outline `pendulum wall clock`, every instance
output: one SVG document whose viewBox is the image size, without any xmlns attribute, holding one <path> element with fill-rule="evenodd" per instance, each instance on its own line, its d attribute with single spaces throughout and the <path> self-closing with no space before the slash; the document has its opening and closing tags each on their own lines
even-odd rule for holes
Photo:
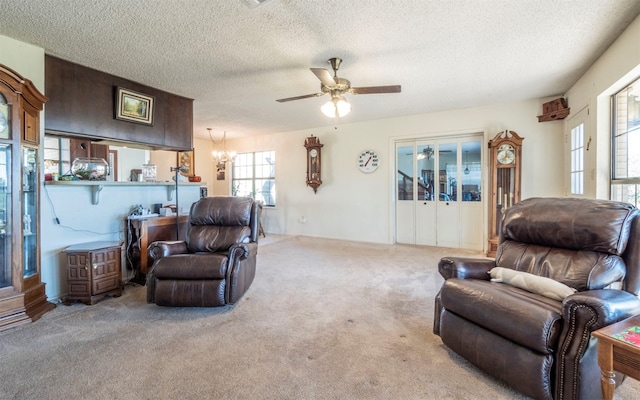
<svg viewBox="0 0 640 400">
<path fill-rule="evenodd" d="M 489 229 L 487 253 L 487 257 L 495 257 L 498 245 L 503 215 L 509 207 L 520 201 L 522 144 L 523 140 L 516 132 L 506 130 L 497 134 L 488 144 L 490 164 L 489 166 L 491 195 L 489 199 Z"/>
<path fill-rule="evenodd" d="M 322 184 L 321 175 L 321 149 L 324 145 L 320 143 L 319 138 L 315 137 L 313 135 L 306 138 L 304 146 L 307 150 L 307 163 L 306 184 L 313 188 L 315 194 L 317 192 L 317 188 Z"/>
</svg>

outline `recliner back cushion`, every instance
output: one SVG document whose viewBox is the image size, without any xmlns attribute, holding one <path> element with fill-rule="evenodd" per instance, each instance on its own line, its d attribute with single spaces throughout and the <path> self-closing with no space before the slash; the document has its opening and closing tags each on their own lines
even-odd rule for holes
<svg viewBox="0 0 640 400">
<path fill-rule="evenodd" d="M 530 198 L 514 205 L 507 210 L 502 227 L 502 233 L 504 240 L 510 240 L 544 246 L 577 250 L 587 250 L 622 255 L 626 247 L 631 227 L 631 222 L 637 210 L 631 205 L 626 203 L 598 200 L 589 200 L 565 198 Z"/>
<path fill-rule="evenodd" d="M 617 202 L 594 200 L 585 201 L 581 199 L 531 198 L 516 204 L 508 209 L 503 221 L 500 244 L 496 260 L 497 266 L 526 272 L 556 280 L 579 291 L 603 288 L 624 278 L 626 271 L 626 265 L 620 256 L 626 248 L 632 221 L 637 210 L 629 204 Z"/>
<path fill-rule="evenodd" d="M 228 196 L 230 197 L 209 197 L 203 198 L 193 204 L 191 208 L 186 241 L 189 251 L 194 252 L 208 252 L 225 251 L 232 245 L 236 243 L 249 243 L 252 232 L 250 227 L 253 199 L 249 198 Z"/>
<path fill-rule="evenodd" d="M 187 245 L 190 252 L 208 252 L 227 251 L 233 244 L 240 243 L 246 243 L 250 242 L 251 230 L 248 226 L 225 226 L 205 225 L 203 226 L 191 225 L 188 230 L 188 236 Z"/>
<path fill-rule="evenodd" d="M 250 225 L 251 211 L 253 204 L 253 199 L 244 197 L 230 197 L 209 197 L 203 198 L 193 204 L 191 208 L 189 220 L 190 225 L 207 225 L 246 226 Z"/>
<path fill-rule="evenodd" d="M 626 266 L 621 257 L 614 255 L 592 251 L 564 249 L 512 241 L 501 242 L 496 261 L 496 266 L 525 272 L 553 279 L 579 291 L 600 289 L 624 278 L 626 271 Z"/>
</svg>

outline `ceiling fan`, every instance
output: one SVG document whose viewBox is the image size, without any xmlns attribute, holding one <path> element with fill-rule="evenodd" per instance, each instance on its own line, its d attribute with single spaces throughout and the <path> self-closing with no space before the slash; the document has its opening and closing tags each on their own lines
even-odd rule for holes
<svg viewBox="0 0 640 400">
<path fill-rule="evenodd" d="M 434 154 L 434 150 L 432 146 L 427 146 L 420 151 L 418 152 L 416 158 L 419 160 L 423 160 L 421 159 L 427 158 L 427 160 L 431 160 Z M 453 150 L 444 149 L 446 150 L 439 149 L 438 152 L 439 154 L 446 153 L 451 153 L 452 151 Z M 413 155 L 413 153 L 406 153 L 406 155 Z"/>
<path fill-rule="evenodd" d="M 333 57 L 328 60 L 334 72 L 333 78 L 328 70 L 321 68 L 309 68 L 321 82 L 321 92 L 276 100 L 281 103 L 290 101 L 322 96 L 326 94 L 331 94 L 331 100 L 321 107 L 324 114 L 330 117 L 341 117 L 347 114 L 352 108 L 344 96 L 344 94 L 368 94 L 391 93 L 397 93 L 401 92 L 401 85 L 358 87 L 351 87 L 351 82 L 347 79 L 338 77 L 337 72 L 342 61 L 342 58 Z"/>
</svg>

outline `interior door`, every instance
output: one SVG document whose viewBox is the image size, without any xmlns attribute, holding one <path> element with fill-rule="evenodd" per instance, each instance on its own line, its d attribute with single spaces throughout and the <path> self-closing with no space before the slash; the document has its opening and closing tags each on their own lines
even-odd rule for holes
<svg viewBox="0 0 640 400">
<path fill-rule="evenodd" d="M 420 141 L 416 143 L 415 163 L 416 167 L 415 174 L 417 178 L 416 186 L 417 196 L 415 203 L 415 244 L 434 246 L 437 244 L 436 213 L 436 201 L 437 195 L 436 190 L 437 169 L 435 168 L 436 164 L 436 146 L 434 142 L 424 142 Z"/>
<path fill-rule="evenodd" d="M 592 165 L 595 165 L 595 160 L 591 158 L 595 152 L 589 150 L 592 145 L 592 139 L 589 130 L 588 120 L 589 112 L 589 108 L 585 108 L 574 115 L 567 119 L 565 137 L 565 155 L 566 165 L 565 163 L 566 174 L 571 177 L 565 188 L 565 192 L 572 197 L 578 197 L 587 196 L 594 191 L 592 189 L 594 175 Z"/>
<path fill-rule="evenodd" d="M 459 191 L 460 206 L 459 213 L 460 222 L 459 241 L 459 247 L 467 249 L 482 250 L 484 245 L 484 209 L 482 199 L 483 188 L 482 171 L 482 149 L 483 137 L 474 137 L 461 141 L 460 146 L 461 151 L 459 157 L 462 163 L 460 167 L 459 182 L 460 182 Z"/>
<path fill-rule="evenodd" d="M 437 144 L 437 176 L 438 182 L 436 190 L 438 201 L 435 202 L 436 206 L 436 222 L 437 236 L 436 245 L 440 247 L 451 247 L 455 248 L 459 247 L 459 233 L 460 229 L 459 206 L 459 165 L 460 165 L 458 145 L 458 141 L 450 141 Z"/>
<path fill-rule="evenodd" d="M 414 201 L 415 185 L 413 172 L 415 169 L 414 163 L 415 146 L 413 142 L 410 143 L 396 143 L 396 182 L 395 186 L 396 194 L 396 243 L 415 244 L 415 206 Z"/>
<path fill-rule="evenodd" d="M 482 250 L 484 243 L 484 213 L 482 199 L 482 146 L 483 136 L 479 134 L 474 136 L 451 138 L 441 138 L 396 144 L 397 189 L 396 198 L 396 241 L 400 243 Z"/>
</svg>

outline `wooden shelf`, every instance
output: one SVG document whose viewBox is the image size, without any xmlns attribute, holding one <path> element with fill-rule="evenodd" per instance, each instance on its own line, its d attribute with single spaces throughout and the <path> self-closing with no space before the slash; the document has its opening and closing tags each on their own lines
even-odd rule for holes
<svg viewBox="0 0 640 400">
<path fill-rule="evenodd" d="M 560 110 L 545 114 L 537 116 L 538 120 L 538 122 L 545 122 L 550 121 L 561 120 L 567 117 L 570 113 L 570 109 L 566 109 Z"/>
<path fill-rule="evenodd" d="M 130 186 L 138 186 L 157 187 L 164 186 L 167 190 L 167 201 L 173 200 L 173 194 L 175 191 L 176 182 L 133 182 L 103 181 L 91 181 L 87 180 L 83 181 L 79 180 L 77 181 L 45 181 L 44 185 L 61 186 L 85 186 L 90 188 L 92 196 L 92 204 L 95 205 L 99 204 L 99 194 L 105 186 Z M 199 187 L 207 184 L 204 182 L 180 182 L 178 186 L 194 186 Z"/>
<path fill-rule="evenodd" d="M 538 122 L 545 122 L 550 121 L 561 120 L 565 118 L 570 114 L 570 110 L 567 106 L 566 100 L 563 98 L 557 98 L 557 99 L 547 102 L 543 104 L 543 114 L 538 116 Z"/>
</svg>

